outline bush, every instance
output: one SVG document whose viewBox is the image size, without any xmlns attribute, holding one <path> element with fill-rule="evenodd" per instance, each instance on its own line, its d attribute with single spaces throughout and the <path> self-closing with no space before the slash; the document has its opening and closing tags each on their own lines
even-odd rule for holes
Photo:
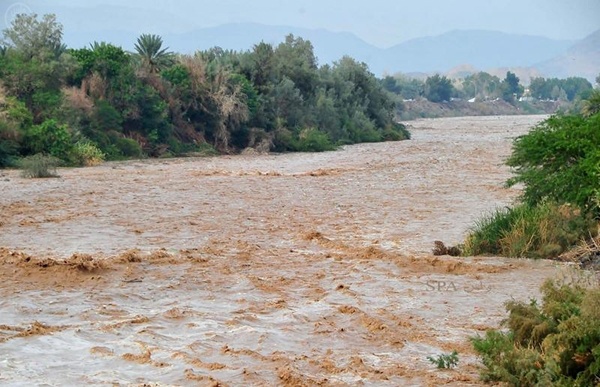
<svg viewBox="0 0 600 387">
<path fill-rule="evenodd" d="M 34 153 L 44 153 L 63 160 L 68 160 L 73 145 L 71 135 L 68 129 L 65 125 L 60 125 L 54 120 L 50 119 L 45 121 L 39 125 L 32 126 L 26 135 L 24 144 L 26 144 L 29 152 Z"/>
<path fill-rule="evenodd" d="M 597 198 L 600 177 L 600 114 L 587 118 L 577 116 L 553 116 L 534 128 L 527 134 L 516 139 L 513 145 L 512 154 L 506 163 L 513 168 L 516 176 L 507 181 L 509 186 L 520 183 L 524 184 L 522 200 L 533 206 L 547 199 L 560 203 L 571 203 L 585 211 L 600 215 L 600 209 L 594 199 Z"/>
<path fill-rule="evenodd" d="M 124 156 L 130 158 L 140 158 L 143 154 L 142 148 L 136 140 L 128 138 L 118 138 L 115 143 L 115 145 L 119 152 Z"/>
<path fill-rule="evenodd" d="M 492 254 L 513 257 L 544 258 L 551 258 L 556 257 L 588 236 L 597 234 L 597 225 L 590 215 L 584 214 L 577 208 L 567 205 L 560 205 L 552 203 L 543 203 L 533 206 L 522 204 L 515 207 L 498 210 L 477 222 L 475 227 L 467 237 L 464 246 L 464 255 Z"/>
<path fill-rule="evenodd" d="M 2 120 L 0 115 L 0 168 L 11 166 L 14 162 L 18 153 L 20 133 L 10 122 Z"/>
<path fill-rule="evenodd" d="M 59 177 L 55 169 L 61 164 L 61 160 L 55 157 L 42 154 L 36 154 L 24 158 L 19 161 L 19 165 L 22 170 L 22 176 L 28 178 L 40 178 Z"/>
<path fill-rule="evenodd" d="M 553 281 L 548 281 L 542 286 L 543 306 L 540 308 L 534 299 L 529 303 L 511 301 L 505 304 L 510 316 L 502 323 L 509 331 L 488 331 L 484 337 L 479 336 L 471 338 L 472 344 L 479 355 L 485 368 L 481 372 L 481 380 L 503 382 L 517 386 L 543 386 L 550 385 L 573 386 L 596 386 L 600 380 L 600 303 L 600 290 L 597 286 L 589 288 L 582 287 L 576 284 L 559 284 Z"/>
<path fill-rule="evenodd" d="M 393 125 L 384 129 L 382 136 L 383 141 L 395 141 L 406 140 L 411 138 L 411 133 L 407 130 L 405 125 L 398 123 L 394 123 Z"/>
<path fill-rule="evenodd" d="M 73 164 L 77 166 L 92 166 L 97 165 L 103 162 L 105 158 L 105 154 L 93 143 L 89 141 L 79 141 L 74 145 L 70 155 L 70 159 Z"/>
<path fill-rule="evenodd" d="M 295 150 L 297 146 L 297 141 L 294 137 L 293 133 L 289 130 L 285 128 L 280 128 L 274 131 L 273 140 L 273 146 L 272 150 L 276 152 L 283 152 L 293 150 Z"/>
<path fill-rule="evenodd" d="M 380 142 L 383 140 L 382 136 L 377 130 L 372 128 L 368 128 L 368 129 L 363 130 L 358 133 L 358 142 L 363 143 L 373 143 Z"/>
<path fill-rule="evenodd" d="M 296 151 L 305 152 L 321 152 L 326 151 L 335 150 L 336 147 L 330 142 L 329 136 L 325 133 L 313 128 L 309 128 L 304 130 L 300 133 L 299 138 L 296 144 L 294 144 Z"/>
<path fill-rule="evenodd" d="M 0 168 L 9 167 L 13 165 L 16 159 L 18 153 L 17 146 L 13 141 L 7 140 L 0 138 Z"/>
<path fill-rule="evenodd" d="M 438 369 L 449 369 L 453 368 L 457 365 L 459 360 L 457 351 L 454 351 L 450 354 L 441 354 L 436 357 L 428 356 L 427 358 L 432 364 L 436 365 Z"/>
</svg>

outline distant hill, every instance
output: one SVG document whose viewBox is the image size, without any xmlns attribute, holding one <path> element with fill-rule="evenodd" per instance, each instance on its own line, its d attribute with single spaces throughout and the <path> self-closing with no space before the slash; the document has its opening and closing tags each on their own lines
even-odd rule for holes
<svg viewBox="0 0 600 387">
<path fill-rule="evenodd" d="M 573 41 L 560 41 L 542 37 L 508 34 L 499 32 L 475 30 L 453 31 L 437 36 L 413 39 L 390 48 L 386 50 L 385 63 L 379 63 L 378 66 L 385 66 L 385 70 L 408 72 L 412 71 L 429 72 L 444 72 L 459 65 L 466 64 L 482 69 L 501 67 L 512 67 L 529 66 L 558 55 L 572 45 Z"/>
<path fill-rule="evenodd" d="M 595 77 L 600 74 L 600 29 L 570 47 L 566 52 L 560 54 L 551 59 L 535 65 L 545 76 L 550 77 L 564 78 L 572 76 L 582 76 L 594 83 Z"/>
<path fill-rule="evenodd" d="M 92 8 L 92 14 L 102 14 L 102 18 L 89 17 L 90 9 L 85 10 L 87 17 L 77 19 L 76 15 L 83 15 L 84 10 L 57 7 L 59 20 L 62 14 L 69 20 L 80 20 L 76 23 L 65 24 L 64 39 L 66 44 L 72 47 L 83 47 L 94 41 L 105 41 L 121 46 L 127 50 L 132 50 L 136 39 L 142 32 L 157 33 L 166 25 L 177 26 L 179 33 L 161 34 L 165 43 L 173 51 L 188 53 L 217 46 L 226 49 L 245 50 L 262 41 L 276 45 L 290 33 L 311 41 L 320 64 L 331 63 L 346 55 L 368 64 L 372 72 L 379 76 L 400 72 L 426 74 L 437 72 L 444 73 L 460 66 L 467 65 L 459 75 L 463 76 L 471 69 L 481 69 L 487 72 L 497 68 L 499 72 L 521 68 L 523 78 L 540 75 L 561 77 L 578 75 L 593 79 L 600 70 L 600 31 L 579 42 L 558 40 L 541 37 L 510 34 L 481 30 L 453 31 L 437 36 L 413 39 L 388 48 L 375 47 L 350 33 L 282 26 L 274 26 L 251 23 L 237 23 L 193 30 L 189 23 L 169 14 L 164 14 L 164 23 L 160 25 L 145 26 L 142 19 L 156 17 L 151 11 L 145 11 L 147 15 L 123 6 Z M 126 30 L 112 28 L 94 20 L 112 20 L 121 21 L 127 19 L 132 23 L 119 22 Z"/>
<path fill-rule="evenodd" d="M 347 54 L 368 64 L 372 72 L 378 75 L 399 72 L 442 73 L 453 67 L 467 63 L 474 67 L 484 69 L 492 68 L 523 67 L 549 59 L 562 53 L 574 43 L 570 41 L 559 41 L 541 37 L 508 34 L 488 31 L 455 31 L 433 37 L 413 39 L 387 49 L 382 49 L 369 44 L 352 34 L 343 32 L 333 32 L 322 29 L 315 30 L 282 26 L 269 26 L 251 23 L 239 23 L 206 28 L 183 34 L 165 35 L 164 40 L 173 50 L 181 52 L 192 52 L 198 49 L 206 49 L 217 46 L 227 49 L 246 50 L 261 41 L 276 44 L 284 40 L 285 36 L 290 33 L 312 41 L 320 64 L 331 63 Z"/>
<path fill-rule="evenodd" d="M 372 72 L 379 76 L 399 72 L 428 74 L 436 72 L 444 73 L 452 68 L 466 64 L 472 69 L 477 68 L 504 76 L 509 69 L 517 73 L 524 82 L 528 83 L 531 76 L 541 76 L 546 72 L 530 68 L 532 64 L 543 62 L 562 54 L 573 45 L 574 41 L 561 41 L 540 37 L 508 34 L 488 31 L 455 31 L 433 37 L 413 39 L 387 49 L 382 49 L 369 44 L 352 34 L 343 32 L 333 32 L 323 29 L 315 30 L 282 26 L 269 26 L 251 23 L 239 23 L 206 28 L 183 34 L 173 34 L 164 36 L 164 40 L 174 50 L 180 52 L 192 52 L 198 49 L 206 49 L 217 46 L 227 49 L 245 50 L 262 41 L 276 45 L 290 33 L 311 41 L 320 64 L 331 63 L 346 55 L 368 64 Z"/>
<path fill-rule="evenodd" d="M 344 32 L 334 32 L 323 29 L 311 29 L 283 26 L 270 26 L 253 23 L 236 23 L 201 29 L 183 34 L 164 35 L 164 40 L 174 51 L 191 53 L 199 49 L 206 49 L 217 46 L 225 49 L 248 50 L 262 41 L 275 45 L 283 41 L 286 35 L 291 34 L 310 41 L 315 48 L 315 53 L 321 64 L 330 63 L 341 58 L 345 55 L 349 55 L 367 63 L 376 59 L 381 50 L 369 44 L 350 33 Z"/>
<path fill-rule="evenodd" d="M 488 31 L 455 31 L 433 37 L 413 39 L 387 49 L 382 49 L 371 45 L 350 33 L 333 32 L 322 29 L 315 30 L 282 26 L 269 26 L 251 23 L 239 23 L 201 29 L 189 33 L 168 35 L 163 38 L 174 51 L 187 52 L 218 46 L 226 49 L 245 50 L 262 41 L 278 45 L 290 33 L 312 41 L 320 64 L 331 63 L 346 55 L 368 64 L 372 72 L 378 75 L 399 72 L 443 72 L 458 65 L 466 63 L 478 68 L 523 67 L 546 60 L 560 54 L 574 43 L 570 41 L 559 41 L 541 37 L 508 34 Z"/>
</svg>

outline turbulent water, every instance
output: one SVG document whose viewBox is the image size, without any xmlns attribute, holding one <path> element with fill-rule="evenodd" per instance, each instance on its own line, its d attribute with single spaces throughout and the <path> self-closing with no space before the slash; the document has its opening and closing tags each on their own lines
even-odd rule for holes
<svg viewBox="0 0 600 387">
<path fill-rule="evenodd" d="M 0 177 L 0 355 L 0 383 L 4 385 L 80 385 L 85 384 L 218 385 L 477 385 L 477 360 L 467 338 L 497 325 L 504 315 L 503 302 L 511 298 L 529 300 L 544 279 L 561 271 L 550 262 L 479 258 L 432 257 L 431 250 L 436 239 L 452 244 L 461 242 L 472 223 L 485 212 L 510 203 L 519 191 L 502 187 L 510 172 L 502 163 L 510 151 L 511 140 L 545 117 L 517 116 L 412 121 L 412 141 L 347 146 L 338 151 L 316 154 L 253 155 L 111 163 L 91 168 L 61 170 L 59 179 L 23 179 L 13 170 Z M 453 371 L 440 372 L 425 358 L 457 349 L 460 363 Z"/>
</svg>

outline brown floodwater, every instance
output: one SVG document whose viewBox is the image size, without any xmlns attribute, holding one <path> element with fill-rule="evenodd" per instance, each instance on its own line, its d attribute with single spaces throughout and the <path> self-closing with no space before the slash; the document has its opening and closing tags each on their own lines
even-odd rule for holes
<svg viewBox="0 0 600 387">
<path fill-rule="evenodd" d="M 250 155 L 120 162 L 79 169 L 59 169 L 60 179 L 24 179 L 15 171 L 2 171 L 0 182 L 0 385 L 390 385 L 478 385 L 478 361 L 467 339 L 497 325 L 504 316 L 503 302 L 512 298 L 525 301 L 538 294 L 540 283 L 564 269 L 551 262 L 482 257 L 470 258 L 434 257 L 431 253 L 435 239 L 450 244 L 460 243 L 480 215 L 511 203 L 520 191 L 502 187 L 510 172 L 502 163 L 510 152 L 511 140 L 545 117 L 541 116 L 515 116 L 436 119 L 411 122 L 412 141 L 347 146 L 338 151 L 312 154 Z M 460 354 L 458 368 L 440 372 L 426 358 L 455 350 Z"/>
</svg>

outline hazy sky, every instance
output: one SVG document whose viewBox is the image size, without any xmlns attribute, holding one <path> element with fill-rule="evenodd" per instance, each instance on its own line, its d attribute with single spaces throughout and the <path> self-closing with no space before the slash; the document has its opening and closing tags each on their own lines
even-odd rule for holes
<svg viewBox="0 0 600 387">
<path fill-rule="evenodd" d="M 107 29 L 137 29 L 141 32 L 164 33 L 183 32 L 194 29 L 235 22 L 253 22 L 272 25 L 286 25 L 309 28 L 323 28 L 335 31 L 350 31 L 369 43 L 382 47 L 387 47 L 415 37 L 436 35 L 456 29 L 482 29 L 514 33 L 544 36 L 559 39 L 579 39 L 600 28 L 600 0 L 352 0 L 301 0 L 289 1 L 267 0 L 183 0 L 179 1 L 157 0 L 0 0 L 0 11 L 4 16 L 0 22 L 0 27 L 5 28 L 11 13 L 18 9 L 30 9 L 39 14 L 51 12 L 56 13 L 66 30 L 100 25 Z M 97 12 L 100 5 L 111 5 L 110 13 Z M 137 14 L 125 8 L 145 9 Z"/>
</svg>

